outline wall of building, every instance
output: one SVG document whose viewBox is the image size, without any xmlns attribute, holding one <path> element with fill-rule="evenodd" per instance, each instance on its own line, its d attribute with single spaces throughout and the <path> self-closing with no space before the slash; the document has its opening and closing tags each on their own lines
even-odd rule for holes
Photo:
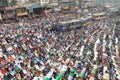
<svg viewBox="0 0 120 80">
<path fill-rule="evenodd" d="M 29 3 L 33 3 L 38 2 L 41 0 L 28 0 Z"/>
<path fill-rule="evenodd" d="M 49 3 L 58 3 L 58 0 L 49 0 Z"/>
<path fill-rule="evenodd" d="M 8 1 L 6 0 L 0 0 L 0 7 L 4 6 L 8 6 Z"/>
<path fill-rule="evenodd" d="M 43 5 L 49 4 L 49 0 L 40 0 L 40 4 Z"/>
</svg>

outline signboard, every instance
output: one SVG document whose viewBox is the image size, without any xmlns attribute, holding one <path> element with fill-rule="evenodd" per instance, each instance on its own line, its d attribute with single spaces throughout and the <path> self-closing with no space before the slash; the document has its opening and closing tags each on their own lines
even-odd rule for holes
<svg viewBox="0 0 120 80">
<path fill-rule="evenodd" d="M 3 18 L 6 19 L 10 18 L 14 18 L 14 14 L 12 13 L 7 13 L 3 15 Z"/>
<path fill-rule="evenodd" d="M 17 16 L 24 16 L 29 14 L 27 12 L 23 12 L 21 13 L 17 13 Z"/>
<path fill-rule="evenodd" d="M 13 7 L 5 7 L 5 10 L 15 10 L 15 6 L 11 6 Z"/>
</svg>

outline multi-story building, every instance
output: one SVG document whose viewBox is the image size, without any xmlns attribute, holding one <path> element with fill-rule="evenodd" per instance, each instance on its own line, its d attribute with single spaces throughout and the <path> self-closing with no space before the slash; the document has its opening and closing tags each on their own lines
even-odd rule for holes
<svg viewBox="0 0 120 80">
<path fill-rule="evenodd" d="M 62 0 L 59 2 L 58 3 L 59 8 L 61 8 L 63 12 L 64 11 L 71 12 L 72 11 L 76 9 L 74 9 L 76 5 L 76 2 L 73 0 Z"/>
<path fill-rule="evenodd" d="M 0 7 L 8 6 L 8 1 L 6 0 L 0 0 Z"/>
<path fill-rule="evenodd" d="M 40 2 L 40 0 L 28 0 L 29 3 L 33 3 Z"/>
<path fill-rule="evenodd" d="M 2 12 L 2 14 L 6 11 L 4 11 L 6 6 L 8 6 L 8 1 L 6 0 L 0 0 L 0 15 Z"/>
<path fill-rule="evenodd" d="M 58 3 L 58 0 L 49 0 L 49 3 Z"/>
<path fill-rule="evenodd" d="M 29 0 L 17 0 L 18 2 L 25 3 L 29 2 Z"/>
<path fill-rule="evenodd" d="M 49 4 L 49 0 L 40 0 L 40 4 L 42 5 L 46 5 Z"/>
<path fill-rule="evenodd" d="M 49 3 L 50 0 L 26 0 L 27 3 L 29 3 L 33 4 L 38 2 L 39 3 L 42 5 L 50 4 Z M 55 0 L 53 0 L 53 1 L 54 1 Z"/>
</svg>

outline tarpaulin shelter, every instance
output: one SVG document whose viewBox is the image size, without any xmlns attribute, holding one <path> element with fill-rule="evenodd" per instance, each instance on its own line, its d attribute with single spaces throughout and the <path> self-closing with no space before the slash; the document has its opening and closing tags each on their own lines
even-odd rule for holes
<svg viewBox="0 0 120 80">
<path fill-rule="evenodd" d="M 27 7 L 27 8 L 29 11 L 29 13 L 33 13 L 33 9 L 38 8 L 42 7 L 41 6 L 40 3 L 36 3 L 32 5 Z"/>
</svg>

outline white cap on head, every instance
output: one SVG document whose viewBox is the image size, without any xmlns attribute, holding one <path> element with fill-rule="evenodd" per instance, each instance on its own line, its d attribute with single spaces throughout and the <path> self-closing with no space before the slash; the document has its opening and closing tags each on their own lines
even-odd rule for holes
<svg viewBox="0 0 120 80">
<path fill-rule="evenodd" d="M 17 47 L 17 44 L 14 44 L 15 47 Z"/>
</svg>

